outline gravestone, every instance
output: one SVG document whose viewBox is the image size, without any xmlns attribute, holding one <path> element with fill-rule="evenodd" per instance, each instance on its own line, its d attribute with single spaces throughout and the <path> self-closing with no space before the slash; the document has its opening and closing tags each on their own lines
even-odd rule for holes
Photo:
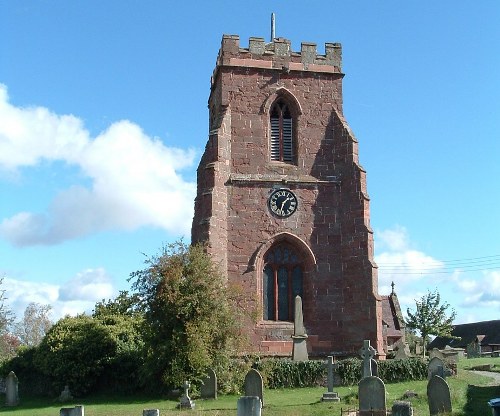
<svg viewBox="0 0 500 416">
<path fill-rule="evenodd" d="M 447 412 L 451 414 L 452 410 L 451 400 L 449 387 L 445 380 L 441 377 L 435 374 L 428 383 L 427 388 L 427 394 L 428 398 L 429 410 L 431 416 L 436 415 Z"/>
<path fill-rule="evenodd" d="M 391 416 L 413 416 L 413 409 L 410 402 L 406 401 L 396 401 L 393 403 Z"/>
<path fill-rule="evenodd" d="M 64 389 L 61 393 L 58 399 L 61 403 L 67 402 L 73 400 L 73 397 L 69 389 L 69 387 L 67 384 Z"/>
<path fill-rule="evenodd" d="M 378 362 L 374 359 L 373 358 L 370 360 L 371 372 L 372 376 L 374 376 L 378 377 Z"/>
<path fill-rule="evenodd" d="M 263 395 L 263 382 L 261 374 L 255 369 L 250 369 L 245 377 L 244 384 L 244 390 L 245 396 L 255 396 L 259 397 L 262 406 L 264 406 Z"/>
<path fill-rule="evenodd" d="M 369 376 L 363 378 L 358 384 L 359 412 L 359 416 L 386 416 L 387 409 L 386 408 L 386 391 L 384 383 L 380 378 L 373 376 Z"/>
<path fill-rule="evenodd" d="M 394 359 L 406 359 L 411 357 L 411 353 L 408 344 L 405 343 L 401 340 L 399 340 L 394 346 L 396 350 Z"/>
<path fill-rule="evenodd" d="M 159 409 L 144 409 L 143 412 L 143 416 L 160 416 L 160 412 Z"/>
<path fill-rule="evenodd" d="M 472 342 L 466 346 L 467 359 L 468 358 L 477 358 L 481 357 L 481 347 L 480 343 L 476 341 Z"/>
<path fill-rule="evenodd" d="M 294 335 L 292 335 L 293 344 L 292 357 L 292 361 L 308 361 L 307 342 L 307 336 L 303 322 L 303 318 L 302 299 L 298 294 L 295 298 L 295 304 L 294 327 Z"/>
<path fill-rule="evenodd" d="M 258 396 L 243 396 L 238 399 L 237 406 L 237 416 L 261 416 L 262 403 Z"/>
<path fill-rule="evenodd" d="M 438 359 L 444 360 L 444 355 L 438 348 L 434 348 L 430 351 L 429 356 L 430 360 L 431 359 L 435 357 L 440 358 Z"/>
<path fill-rule="evenodd" d="M 207 372 L 207 376 L 204 378 L 200 387 L 200 394 L 201 398 L 206 399 L 217 399 L 217 377 L 213 369 L 209 368 Z"/>
<path fill-rule="evenodd" d="M 324 393 L 321 400 L 324 401 L 336 401 L 336 402 L 340 401 L 340 398 L 336 392 L 333 392 L 334 380 L 334 371 L 338 365 L 333 363 L 333 356 L 328 356 L 327 363 L 327 386 L 328 392 Z"/>
<path fill-rule="evenodd" d="M 376 352 L 374 348 L 370 346 L 370 340 L 364 340 L 363 345 L 359 352 L 360 355 L 363 360 L 363 369 L 362 378 L 372 376 L 372 374 L 371 359 L 375 356 Z"/>
<path fill-rule="evenodd" d="M 189 396 L 189 392 L 190 384 L 188 381 L 185 381 L 183 386 L 184 390 L 184 394 L 182 395 L 180 399 L 180 403 L 178 404 L 178 408 L 183 409 L 193 409 L 195 408 L 195 404 L 191 399 Z"/>
<path fill-rule="evenodd" d="M 437 357 L 433 357 L 429 362 L 428 367 L 428 380 L 429 380 L 435 375 L 437 375 L 444 378 L 445 376 L 445 366 L 444 361 Z"/>
<path fill-rule="evenodd" d="M 6 386 L 6 406 L 16 406 L 19 404 L 18 385 L 18 378 L 12 370 L 8 375 L 5 382 Z"/>
<path fill-rule="evenodd" d="M 82 405 L 77 405 L 77 406 L 69 408 L 61 408 L 60 411 L 60 416 L 84 416 L 84 406 Z"/>
</svg>

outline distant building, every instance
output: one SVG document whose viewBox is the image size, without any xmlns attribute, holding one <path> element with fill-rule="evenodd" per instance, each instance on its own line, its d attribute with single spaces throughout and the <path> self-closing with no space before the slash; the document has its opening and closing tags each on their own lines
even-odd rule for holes
<svg viewBox="0 0 500 416">
<path fill-rule="evenodd" d="M 394 289 L 394 283 L 392 283 L 392 291 L 390 295 L 386 296 L 382 296 L 383 327 L 384 341 L 384 348 L 386 352 L 392 351 L 393 345 L 400 341 L 405 342 L 405 324 L 403 320 L 399 301 Z"/>
<path fill-rule="evenodd" d="M 455 325 L 451 333 L 452 336 L 458 338 L 437 337 L 429 344 L 428 349 L 430 350 L 434 348 L 443 349 L 448 345 L 453 348 L 463 348 L 469 350 L 478 351 L 481 353 L 500 351 L 500 320 L 492 320 L 473 323 Z"/>
</svg>

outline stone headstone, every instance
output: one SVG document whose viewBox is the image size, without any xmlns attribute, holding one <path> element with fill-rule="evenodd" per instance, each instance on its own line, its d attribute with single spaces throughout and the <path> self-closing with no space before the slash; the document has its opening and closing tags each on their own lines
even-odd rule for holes
<svg viewBox="0 0 500 416">
<path fill-rule="evenodd" d="M 82 405 L 77 405 L 77 406 L 69 408 L 61 408 L 60 411 L 60 416 L 84 416 L 84 406 Z"/>
<path fill-rule="evenodd" d="M 295 304 L 294 327 L 294 334 L 292 337 L 293 342 L 292 359 L 294 361 L 308 361 L 307 342 L 307 336 L 303 322 L 303 318 L 302 299 L 298 294 L 295 298 Z"/>
<path fill-rule="evenodd" d="M 250 369 L 245 377 L 244 384 L 244 388 L 245 396 L 255 396 L 259 397 L 262 406 L 264 406 L 263 393 L 263 382 L 261 374 L 255 369 Z"/>
<path fill-rule="evenodd" d="M 374 359 L 373 358 L 370 360 L 371 372 L 372 376 L 374 376 L 378 377 L 378 362 Z"/>
<path fill-rule="evenodd" d="M 58 399 L 61 403 L 67 402 L 73 400 L 73 397 L 69 389 L 69 386 L 66 385 L 64 389 L 61 393 Z"/>
<path fill-rule="evenodd" d="M 396 350 L 394 359 L 406 359 L 411 357 L 411 353 L 408 344 L 405 343 L 400 340 L 395 345 Z"/>
<path fill-rule="evenodd" d="M 452 410 L 451 400 L 449 387 L 445 380 L 441 377 L 435 374 L 428 383 L 427 388 L 427 394 L 428 398 L 429 410 L 431 416 L 440 414 L 441 413 L 447 413 L 447 412 L 451 414 Z"/>
<path fill-rule="evenodd" d="M 159 409 L 144 409 L 143 412 L 143 416 L 160 416 L 160 412 Z"/>
<path fill-rule="evenodd" d="M 435 357 L 436 357 L 442 360 L 444 359 L 444 355 L 438 348 L 434 348 L 430 351 L 429 356 L 430 360 L 431 359 Z"/>
<path fill-rule="evenodd" d="M 477 358 L 481 357 L 481 346 L 479 342 L 475 341 L 467 345 L 466 348 L 467 358 Z"/>
<path fill-rule="evenodd" d="M 433 357 L 429 362 L 428 367 L 428 380 L 429 380 L 435 375 L 437 375 L 444 378 L 445 376 L 445 366 L 444 361 L 437 357 Z"/>
<path fill-rule="evenodd" d="M 413 409 L 410 402 L 406 401 L 396 401 L 393 403 L 391 416 L 413 416 Z"/>
<path fill-rule="evenodd" d="M 333 356 L 328 356 L 327 363 L 327 386 L 328 392 L 324 393 L 321 400 L 324 401 L 336 401 L 336 402 L 340 401 L 340 398 L 336 392 L 333 392 L 334 382 L 334 371 L 337 366 L 333 361 Z"/>
<path fill-rule="evenodd" d="M 262 403 L 258 396 L 243 396 L 238 399 L 237 406 L 237 416 L 261 416 Z"/>
<path fill-rule="evenodd" d="M 16 406 L 19 404 L 18 385 L 18 378 L 12 370 L 8 375 L 5 382 L 6 390 L 6 406 Z"/>
<path fill-rule="evenodd" d="M 189 389 L 191 385 L 188 381 L 185 381 L 185 382 L 183 386 L 184 390 L 184 394 L 182 395 L 180 399 L 180 403 L 178 404 L 178 408 L 183 409 L 193 409 L 195 408 L 195 404 L 191 399 L 189 396 Z"/>
<path fill-rule="evenodd" d="M 213 369 L 209 368 L 207 372 L 207 376 L 203 379 L 202 384 L 200 387 L 200 394 L 201 398 L 206 399 L 217 399 L 217 377 Z"/>
<path fill-rule="evenodd" d="M 372 376 L 371 363 L 371 359 L 375 356 L 376 352 L 374 348 L 370 346 L 370 340 L 364 340 L 363 345 L 359 352 L 360 355 L 363 360 L 363 369 L 362 378 Z"/>
<path fill-rule="evenodd" d="M 358 384 L 359 410 L 359 416 L 386 416 L 386 391 L 384 383 L 380 378 L 373 376 L 369 376 L 362 379 Z"/>
</svg>

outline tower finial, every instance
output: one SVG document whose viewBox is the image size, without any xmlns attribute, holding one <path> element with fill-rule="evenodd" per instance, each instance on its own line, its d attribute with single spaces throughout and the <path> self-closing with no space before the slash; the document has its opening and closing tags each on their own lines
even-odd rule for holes
<svg viewBox="0 0 500 416">
<path fill-rule="evenodd" d="M 275 38 L 275 12 L 271 13 L 271 40 L 270 40 L 272 43 Z"/>
<path fill-rule="evenodd" d="M 392 281 L 391 285 L 392 289 L 392 293 L 390 294 L 394 295 L 395 293 L 394 289 L 395 285 L 394 281 Z"/>
</svg>

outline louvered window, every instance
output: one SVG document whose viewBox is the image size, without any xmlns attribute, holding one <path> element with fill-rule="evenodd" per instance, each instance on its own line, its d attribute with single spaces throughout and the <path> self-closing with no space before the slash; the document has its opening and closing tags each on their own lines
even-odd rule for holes
<svg viewBox="0 0 500 416">
<path fill-rule="evenodd" d="M 281 99 L 274 103 L 271 109 L 270 115 L 271 137 L 270 146 L 271 160 L 276 161 L 281 161 L 290 163 L 294 161 L 293 119 L 287 104 Z"/>
</svg>

